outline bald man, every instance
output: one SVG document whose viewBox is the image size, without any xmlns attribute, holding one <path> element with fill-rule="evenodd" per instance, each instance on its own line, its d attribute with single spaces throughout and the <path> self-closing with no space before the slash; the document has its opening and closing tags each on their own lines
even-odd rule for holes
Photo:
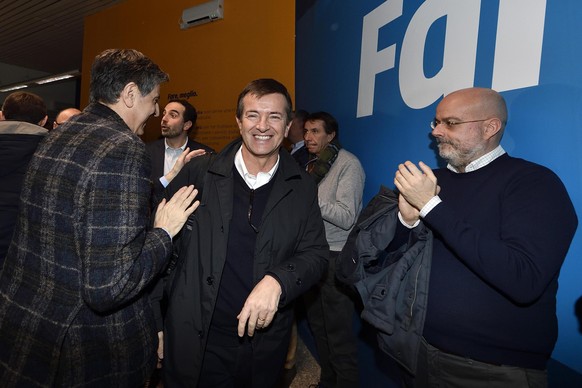
<svg viewBox="0 0 582 388">
<path fill-rule="evenodd" d="M 59 112 L 56 117 L 54 122 L 53 123 L 53 129 L 57 128 L 60 125 L 67 121 L 72 117 L 82 113 L 79 109 L 75 108 L 68 108 Z"/>
<path fill-rule="evenodd" d="M 577 226 L 577 218 L 571 201 L 562 182 L 553 172 L 542 166 L 508 155 L 500 144 L 507 120 L 506 102 L 498 92 L 484 88 L 468 88 L 448 94 L 438 105 L 431 127 L 440 155 L 448 164 L 447 168 L 433 170 L 421 162 L 417 165 L 409 161 L 399 165 L 394 182 L 400 193 L 397 233 L 387 250 L 394 250 L 418 228 L 426 228 L 434 235 L 425 322 L 419 343 L 409 348 L 417 351 L 415 376 L 406 372 L 404 379 L 407 387 L 449 386 L 468 387 L 547 387 L 546 364 L 552 352 L 557 336 L 556 299 L 558 275 Z"/>
</svg>

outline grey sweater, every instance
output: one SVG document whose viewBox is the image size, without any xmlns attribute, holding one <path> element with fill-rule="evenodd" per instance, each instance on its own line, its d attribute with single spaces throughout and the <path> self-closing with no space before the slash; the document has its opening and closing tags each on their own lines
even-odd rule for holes
<svg viewBox="0 0 582 388">
<path fill-rule="evenodd" d="M 322 181 L 318 184 L 318 199 L 325 227 L 326 237 L 331 251 L 341 251 L 353 227 L 362 208 L 362 200 L 365 177 L 365 173 L 357 157 L 348 151 L 341 149 L 334 163 Z"/>
</svg>

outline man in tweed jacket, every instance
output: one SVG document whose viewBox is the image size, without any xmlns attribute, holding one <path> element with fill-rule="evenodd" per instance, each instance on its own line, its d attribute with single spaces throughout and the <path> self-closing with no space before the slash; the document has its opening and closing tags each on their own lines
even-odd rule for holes
<svg viewBox="0 0 582 388">
<path fill-rule="evenodd" d="M 50 133 L 34 155 L 24 182 L 17 225 L 0 277 L 0 384 L 4 387 L 21 386 L 98 387 L 141 387 L 155 366 L 157 337 L 145 289 L 165 266 L 171 254 L 172 239 L 199 202 L 192 203 L 197 192 L 192 186 L 182 189 L 170 201 L 161 203 L 153 223 L 154 228 L 149 228 L 150 162 L 140 137 L 148 117 L 158 113 L 159 85 L 169 77 L 147 57 L 135 50 L 107 50 L 96 57 L 91 73 L 90 104 L 83 113 Z"/>
</svg>

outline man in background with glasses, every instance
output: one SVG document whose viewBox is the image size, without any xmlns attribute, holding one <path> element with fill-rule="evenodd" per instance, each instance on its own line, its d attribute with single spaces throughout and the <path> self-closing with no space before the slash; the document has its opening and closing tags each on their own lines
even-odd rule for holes
<svg viewBox="0 0 582 388">
<path fill-rule="evenodd" d="M 167 196 L 187 181 L 201 191 L 201 205 L 181 237 L 179 258 L 167 284 L 169 300 L 164 330 L 163 376 L 166 386 L 232 387 L 273 387 L 285 361 L 293 317 L 293 301 L 319 280 L 327 266 L 328 247 L 318 202 L 316 185 L 281 145 L 289 130 L 292 116 L 291 98 L 283 85 L 273 79 L 259 79 L 250 83 L 239 95 L 236 117 L 241 137 L 228 145 L 217 155 L 200 156 L 189 162 L 167 187 Z"/>
<path fill-rule="evenodd" d="M 561 180 L 549 169 L 522 159 L 510 157 L 499 144 L 507 121 L 507 109 L 502 95 L 490 89 L 470 88 L 449 94 L 439 103 L 431 128 L 441 157 L 448 162 L 447 168 L 433 171 L 421 161 L 418 166 L 408 161 L 399 165 L 394 182 L 400 192 L 399 207 L 400 223 L 397 236 L 389 248 L 405 241 L 410 231 L 421 223 L 433 232 L 434 240 L 426 316 L 417 363 L 416 376 L 405 375 L 406 386 L 419 387 L 442 386 L 475 387 L 542 387 L 547 385 L 546 363 L 551 354 L 557 337 L 556 296 L 558 275 L 577 226 L 577 218 L 571 201 Z"/>
<path fill-rule="evenodd" d="M 73 107 L 71 108 L 67 108 L 62 110 L 56 115 L 52 128 L 55 129 L 59 126 L 71 119 L 73 117 L 78 115 L 82 113 L 79 109 Z"/>
</svg>

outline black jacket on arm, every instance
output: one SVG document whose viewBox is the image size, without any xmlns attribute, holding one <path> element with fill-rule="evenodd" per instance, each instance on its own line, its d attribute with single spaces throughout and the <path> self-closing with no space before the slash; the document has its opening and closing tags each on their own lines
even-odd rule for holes
<svg viewBox="0 0 582 388">
<path fill-rule="evenodd" d="M 382 186 L 380 191 L 362 211 L 336 263 L 336 275 L 340 281 L 354 286 L 360 295 L 364 306 L 361 317 L 378 330 L 377 338 L 380 349 L 386 353 L 412 374 L 416 373 L 418 353 L 426 316 L 433 241 L 432 232 L 422 223 L 410 230 L 402 226 L 398 218 L 398 194 Z"/>
</svg>

